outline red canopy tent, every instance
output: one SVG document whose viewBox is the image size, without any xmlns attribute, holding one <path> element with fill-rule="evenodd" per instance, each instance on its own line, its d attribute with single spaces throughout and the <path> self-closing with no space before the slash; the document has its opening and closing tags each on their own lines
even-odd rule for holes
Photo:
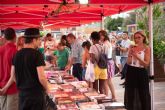
<svg viewBox="0 0 165 110">
<path fill-rule="evenodd" d="M 21 24 L 28 27 L 30 26 L 39 27 L 42 21 L 43 22 L 46 24 L 57 24 L 53 27 L 56 28 L 57 25 L 61 25 L 62 28 L 64 24 L 65 28 L 67 23 L 69 27 L 74 25 L 72 24 L 79 26 L 80 24 L 84 24 L 89 23 L 95 21 L 101 21 L 101 13 L 105 16 L 107 16 L 130 10 L 136 8 L 143 6 L 144 5 L 125 6 L 120 6 L 122 5 L 116 6 L 110 6 L 104 5 L 106 6 L 94 5 L 83 5 L 79 6 L 78 4 L 73 4 L 69 6 L 68 12 L 61 12 L 57 14 L 59 15 L 49 16 L 52 11 L 58 9 L 59 4 L 50 5 L 46 5 L 49 6 L 45 8 L 45 5 L 36 5 L 32 4 L 34 5 L 10 5 L 0 6 L 0 22 L 1 28 L 6 28 L 7 26 L 11 26 L 14 28 L 20 28 L 19 26 L 15 27 L 9 24 L 17 24 L 21 25 Z M 63 21 L 61 22 L 58 21 Z"/>
<path fill-rule="evenodd" d="M 55 14 L 51 15 L 53 11 L 57 11 L 63 0 L 1 0 L 0 3 L 0 28 L 3 29 L 7 27 L 12 27 L 16 29 L 20 29 L 30 27 L 41 27 L 54 29 L 55 28 L 71 27 L 75 26 L 79 26 L 82 24 L 84 24 L 96 21 L 100 21 L 102 20 L 102 16 L 108 16 L 131 10 L 137 8 L 147 5 L 149 3 L 145 0 L 114 0 L 101 0 L 103 1 L 97 0 L 90 0 L 90 3 L 87 5 L 73 4 L 75 0 L 65 0 L 69 3 L 63 6 L 58 13 L 54 15 Z M 155 0 L 152 2 L 159 2 L 162 0 Z"/>
<path fill-rule="evenodd" d="M 128 5 L 139 4 L 148 4 L 148 2 L 156 3 L 165 1 L 165 0 L 90 0 L 90 3 L 93 4 L 113 4 L 113 5 L 117 4 L 115 5 L 119 4 L 122 5 L 120 4 L 124 5 Z"/>
<path fill-rule="evenodd" d="M 89 0 L 89 4 L 113 4 L 111 5 L 117 4 L 121 4 L 119 5 L 124 4 L 126 5 L 131 4 L 145 4 L 149 2 L 147 1 L 152 1 L 154 3 L 158 2 L 162 2 L 165 0 Z M 0 4 L 4 4 L 6 5 L 11 4 L 9 5 L 13 4 L 12 5 L 18 4 L 16 5 L 20 4 L 18 5 L 22 4 L 21 5 L 27 4 L 31 4 L 29 5 L 34 4 L 52 4 L 57 3 L 55 4 L 60 3 L 64 2 L 62 1 L 64 0 L 1 0 L 0 3 Z M 75 0 L 65 0 L 69 3 L 75 3 Z"/>
<path fill-rule="evenodd" d="M 55 28 L 69 27 L 78 26 L 82 24 L 89 23 L 95 21 L 101 21 L 103 16 L 108 16 L 131 10 L 137 8 L 148 5 L 149 3 L 149 24 L 151 55 L 150 75 L 152 76 L 154 75 L 153 70 L 153 32 L 152 27 L 153 29 L 152 20 L 152 7 L 151 3 L 165 2 L 165 0 L 90 0 L 89 4 L 88 5 L 84 5 L 74 4 L 74 0 L 65 0 L 70 4 L 61 8 L 64 11 L 59 11 L 59 13 L 55 15 L 53 11 L 57 11 L 61 2 L 63 2 L 63 0 L 0 0 L 0 30 L 5 28 L 8 27 L 12 27 L 16 29 L 23 29 L 29 27 L 41 27 L 54 29 Z M 154 81 L 152 78 L 151 83 L 151 94 L 152 110 L 154 110 L 154 103 L 153 105 L 154 100 L 153 91 L 154 85 Z"/>
</svg>

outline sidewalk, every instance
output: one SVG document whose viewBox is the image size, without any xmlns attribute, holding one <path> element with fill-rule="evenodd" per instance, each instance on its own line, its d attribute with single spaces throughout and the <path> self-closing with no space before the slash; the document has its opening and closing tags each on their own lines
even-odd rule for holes
<svg viewBox="0 0 165 110">
<path fill-rule="evenodd" d="M 165 110 L 165 82 L 156 82 L 155 85 L 154 91 L 154 95 L 155 101 L 154 100 L 155 110 Z M 113 81 L 115 88 L 118 102 L 120 102 L 124 103 L 124 88 L 118 84 L 124 83 L 123 82 L 123 80 L 120 80 L 120 77 L 115 77 L 114 76 Z"/>
</svg>

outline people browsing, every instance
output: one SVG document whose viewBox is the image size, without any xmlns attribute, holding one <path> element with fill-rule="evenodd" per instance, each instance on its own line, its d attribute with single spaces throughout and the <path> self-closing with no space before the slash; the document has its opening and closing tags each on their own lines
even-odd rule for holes
<svg viewBox="0 0 165 110">
<path fill-rule="evenodd" d="M 57 60 L 57 65 L 60 70 L 65 70 L 65 68 L 68 62 L 69 58 L 70 51 L 69 50 L 67 46 L 66 48 L 66 43 L 64 42 L 60 42 L 57 47 L 57 49 L 58 50 L 54 51 L 54 54 Z"/>
<path fill-rule="evenodd" d="M 107 79 L 105 84 L 106 90 L 105 88 L 105 93 L 108 97 L 108 93 L 109 89 L 110 89 L 112 96 L 112 101 L 116 101 L 116 98 L 114 86 L 112 80 L 112 79 L 114 76 L 115 70 L 115 66 L 114 59 L 112 57 L 112 52 L 113 48 L 111 43 L 110 42 L 110 38 L 109 40 L 108 33 L 106 31 L 102 30 L 100 31 L 99 32 L 100 36 L 100 40 L 105 49 L 105 52 L 107 56 Z"/>
<path fill-rule="evenodd" d="M 51 34 L 52 33 L 48 33 L 45 38 L 44 45 L 45 52 L 45 56 L 49 56 L 54 54 L 53 53 L 56 49 L 56 44 L 55 40 Z"/>
<path fill-rule="evenodd" d="M 71 32 L 70 34 L 68 34 L 66 39 L 67 39 L 68 42 L 71 46 L 71 53 L 69 57 L 69 61 L 66 67 L 65 68 L 66 71 L 71 69 L 71 66 L 73 66 L 72 72 L 73 76 L 77 78 L 81 81 L 82 81 L 82 55 L 83 49 L 81 45 L 81 43 L 77 38 L 76 40 L 75 34 L 74 36 Z"/>
<path fill-rule="evenodd" d="M 89 60 L 90 56 L 89 51 L 91 44 L 89 41 L 84 41 L 82 44 L 83 49 L 84 49 L 82 57 L 82 61 L 83 75 L 83 79 L 85 79 L 85 76 L 87 64 Z"/>
<path fill-rule="evenodd" d="M 93 44 L 90 48 L 89 52 L 90 54 L 90 61 L 94 64 L 95 80 L 93 84 L 93 88 L 100 92 L 100 93 L 105 94 L 106 86 L 104 86 L 108 83 L 106 83 L 107 77 L 107 68 L 103 69 L 98 66 L 98 62 L 100 57 L 100 55 L 103 49 L 103 47 L 100 43 L 99 45 L 100 37 L 100 36 L 98 32 L 94 31 L 93 33 L 92 31 L 90 38 Z M 99 88 L 98 89 L 98 84 L 99 84 Z M 98 82 L 99 80 L 99 83 Z"/>
<path fill-rule="evenodd" d="M 45 60 L 45 64 L 46 64 L 44 69 L 47 70 L 54 70 L 57 64 L 56 63 L 56 59 L 53 55 L 51 56 L 47 56 Z"/>
</svg>

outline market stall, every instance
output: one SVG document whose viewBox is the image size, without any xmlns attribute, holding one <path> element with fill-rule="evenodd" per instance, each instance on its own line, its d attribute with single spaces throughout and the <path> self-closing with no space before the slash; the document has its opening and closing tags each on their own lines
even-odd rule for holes
<svg viewBox="0 0 165 110">
<path fill-rule="evenodd" d="M 152 104 L 152 110 L 154 110 L 153 101 L 154 103 L 153 94 L 153 74 L 154 76 L 153 69 L 153 41 L 152 20 L 152 3 L 164 2 L 165 0 L 112 0 L 103 0 L 105 1 L 97 0 L 90 0 L 89 4 L 85 5 L 74 4 L 70 4 L 69 0 L 64 0 L 68 1 L 68 5 L 64 4 L 64 7 L 60 10 L 62 11 L 56 11 L 59 9 L 59 5 L 63 2 L 63 0 L 10 0 L 1 0 L 0 3 L 0 30 L 2 30 L 6 28 L 7 27 L 12 27 L 16 29 L 23 29 L 29 27 L 36 27 L 53 29 L 58 28 L 79 26 L 79 25 L 93 22 L 94 21 L 101 21 L 104 16 L 109 16 L 115 14 L 116 14 L 134 9 L 144 6 L 149 6 L 149 16 L 150 20 L 149 25 L 150 38 L 151 54 L 152 54 L 151 61 L 151 74 L 152 78 L 151 82 Z M 59 13 L 54 13 L 54 12 L 58 12 Z M 64 10 L 67 9 L 67 11 Z"/>
</svg>

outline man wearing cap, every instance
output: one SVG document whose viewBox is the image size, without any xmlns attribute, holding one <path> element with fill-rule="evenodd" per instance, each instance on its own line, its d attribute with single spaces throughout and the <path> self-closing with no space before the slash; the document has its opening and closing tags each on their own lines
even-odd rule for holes
<svg viewBox="0 0 165 110">
<path fill-rule="evenodd" d="M 25 41 L 24 48 L 17 52 L 14 58 L 13 63 L 11 75 L 12 74 L 14 73 L 13 71 L 15 70 L 15 74 L 14 76 L 16 80 L 17 87 L 19 90 L 19 110 L 44 110 L 45 106 L 45 98 L 44 91 L 47 91 L 47 81 L 44 74 L 44 69 L 45 63 L 42 54 L 38 51 L 36 50 L 40 43 L 40 40 L 39 29 L 35 28 L 29 28 L 25 30 Z"/>
<path fill-rule="evenodd" d="M 0 110 L 18 110 L 18 92 L 16 88 L 16 83 L 15 85 L 14 81 L 10 81 L 10 73 L 12 64 L 12 60 L 17 51 L 15 43 L 16 39 L 16 37 L 15 30 L 11 28 L 7 28 L 4 32 L 4 36 L 6 40 L 6 44 L 0 47 Z"/>
</svg>

